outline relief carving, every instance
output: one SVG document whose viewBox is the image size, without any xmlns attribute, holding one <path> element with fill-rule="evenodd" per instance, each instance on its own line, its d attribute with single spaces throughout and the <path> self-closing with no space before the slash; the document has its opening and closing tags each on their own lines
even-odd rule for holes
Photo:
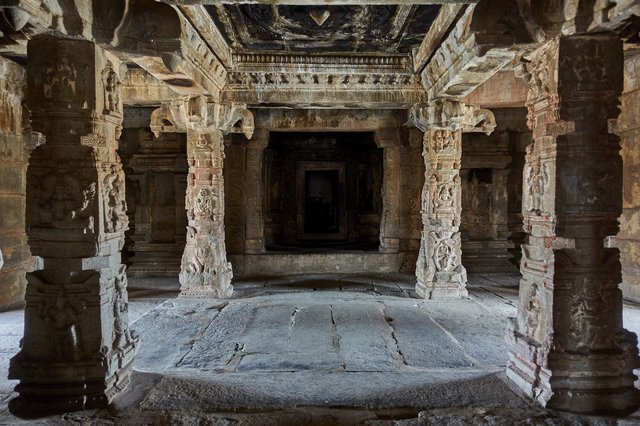
<svg viewBox="0 0 640 426">
<path fill-rule="evenodd" d="M 104 190 L 103 200 L 104 204 L 105 226 L 105 231 L 111 233 L 121 231 L 127 226 L 128 220 L 126 213 L 125 185 L 124 174 L 119 165 L 113 164 L 104 168 L 109 172 L 103 181 L 104 185 Z"/>
<path fill-rule="evenodd" d="M 77 93 L 77 85 L 76 87 L 77 73 L 74 64 L 70 63 L 68 59 L 58 52 L 54 58 L 47 67 L 45 71 L 45 77 L 44 81 L 43 94 L 46 99 L 57 100 L 70 101 L 74 99 Z"/>
<path fill-rule="evenodd" d="M 45 323 L 49 325 L 50 332 L 51 346 L 54 351 L 53 356 L 56 361 L 80 360 L 84 357 L 84 353 L 81 336 L 81 327 L 83 315 L 87 308 L 86 303 L 83 298 L 74 295 L 70 298 L 63 286 L 59 290 L 55 297 L 46 297 L 41 305 L 40 316 Z"/>
<path fill-rule="evenodd" d="M 81 229 L 86 233 L 94 233 L 94 217 L 91 212 L 96 195 L 96 183 L 84 179 L 78 175 L 69 171 L 67 165 L 63 165 L 60 169 L 45 175 L 36 183 L 33 179 L 29 183 L 30 188 L 28 192 L 33 199 L 30 205 L 33 210 L 31 216 L 34 225 L 48 225 L 60 229 Z"/>
<path fill-rule="evenodd" d="M 455 194 L 456 186 L 454 182 L 444 183 L 438 184 L 437 191 L 437 195 L 435 199 L 435 207 L 438 209 L 447 209 L 454 208 L 455 198 Z"/>
<path fill-rule="evenodd" d="M 107 115 L 110 114 L 118 114 L 122 112 L 120 103 L 121 95 L 121 88 L 122 84 L 118 75 L 110 61 L 102 72 L 102 79 L 104 90 L 104 109 L 103 114 Z"/>
<path fill-rule="evenodd" d="M 546 164 L 541 164 L 540 158 L 536 156 L 527 166 L 526 179 L 526 183 L 528 199 L 527 210 L 535 213 L 539 215 L 544 212 L 544 195 L 549 185 L 549 176 L 548 169 Z M 529 153 L 531 150 L 531 145 L 527 149 Z"/>
<path fill-rule="evenodd" d="M 578 350 L 591 350 L 611 347 L 616 336 L 610 326 L 610 322 L 602 319 L 609 317 L 612 307 L 607 299 L 607 294 L 599 284 L 595 282 L 593 276 L 586 276 L 583 280 L 583 285 L 581 290 L 574 294 L 571 300 L 571 323 L 569 327 L 569 333 L 574 343 Z"/>
<path fill-rule="evenodd" d="M 459 259 L 457 253 L 457 249 L 460 245 L 460 235 L 457 234 L 450 238 L 448 237 L 441 237 L 435 232 L 429 232 L 429 243 L 431 248 L 432 254 L 431 258 L 436 272 L 444 271 L 446 272 L 450 272 L 455 270 L 459 263 Z"/>
<path fill-rule="evenodd" d="M 115 287 L 114 304 L 114 332 L 115 336 L 113 344 L 113 349 L 118 350 L 123 350 L 132 344 L 136 337 L 135 333 L 129 330 L 127 292 L 127 285 L 126 266 L 121 265 L 119 273 L 115 278 L 114 287 Z"/>
</svg>

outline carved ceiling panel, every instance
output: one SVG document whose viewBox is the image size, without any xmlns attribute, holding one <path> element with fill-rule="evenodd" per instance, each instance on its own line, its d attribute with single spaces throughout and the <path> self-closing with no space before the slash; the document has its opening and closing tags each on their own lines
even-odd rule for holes
<svg viewBox="0 0 640 426">
<path fill-rule="evenodd" d="M 332 53 L 352 52 L 409 53 L 414 47 L 418 47 L 435 19 L 440 9 L 439 5 L 352 5 L 314 6 L 251 4 L 215 5 L 205 7 L 229 44 L 236 52 L 251 51 Z"/>
</svg>

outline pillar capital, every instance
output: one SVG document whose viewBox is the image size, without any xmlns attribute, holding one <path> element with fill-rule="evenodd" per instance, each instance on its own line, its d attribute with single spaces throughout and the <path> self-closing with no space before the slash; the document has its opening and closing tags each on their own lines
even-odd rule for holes
<svg viewBox="0 0 640 426">
<path fill-rule="evenodd" d="M 189 129 L 198 130 L 203 133 L 216 131 L 220 131 L 224 134 L 233 133 L 243 133 L 247 139 L 251 139 L 255 130 L 253 113 L 247 109 L 246 104 L 234 103 L 226 104 L 214 103 L 204 96 L 194 96 L 178 98 L 164 103 L 152 113 L 150 126 L 156 137 L 163 132 L 185 132 Z"/>
</svg>

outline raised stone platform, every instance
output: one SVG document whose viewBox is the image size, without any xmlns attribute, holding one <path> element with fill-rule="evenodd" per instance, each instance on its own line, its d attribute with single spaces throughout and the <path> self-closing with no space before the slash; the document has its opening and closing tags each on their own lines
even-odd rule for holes
<svg viewBox="0 0 640 426">
<path fill-rule="evenodd" d="M 234 269 L 234 276 L 262 276 L 267 277 L 288 274 L 362 273 L 366 272 L 379 273 L 397 272 L 399 269 L 398 254 L 394 253 L 364 252 L 358 251 L 354 252 L 311 252 L 307 253 L 291 252 L 281 252 L 239 255 L 228 255 Z"/>
</svg>

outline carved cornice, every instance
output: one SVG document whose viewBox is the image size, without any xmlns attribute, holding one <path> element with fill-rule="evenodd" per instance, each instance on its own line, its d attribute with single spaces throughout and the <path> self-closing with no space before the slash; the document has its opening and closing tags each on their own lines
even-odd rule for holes
<svg viewBox="0 0 640 426">
<path fill-rule="evenodd" d="M 275 105 L 307 108 L 308 107 L 407 108 L 414 104 L 422 101 L 424 92 L 419 82 L 419 76 L 410 73 L 386 72 L 364 72 L 312 73 L 298 72 L 294 73 L 284 72 L 232 72 L 229 76 L 230 80 L 222 95 L 223 103 L 239 102 L 251 105 Z"/>
<path fill-rule="evenodd" d="M 465 133 L 481 132 L 490 135 L 496 127 L 496 122 L 494 114 L 490 110 L 466 105 L 461 102 L 445 99 L 439 99 L 428 104 L 418 105 L 414 106 L 410 111 L 410 118 L 414 125 L 423 132 L 433 128 L 448 128 L 454 130 L 460 130 Z"/>
<path fill-rule="evenodd" d="M 373 68 L 382 72 L 391 70 L 411 72 L 411 60 L 409 56 L 405 55 L 319 55 L 285 54 L 243 53 L 233 54 L 234 70 L 241 71 L 245 70 L 250 71 L 268 69 L 293 72 L 300 72 L 307 66 L 311 69 L 318 70 L 333 69 L 337 70 L 346 68 L 350 70 L 359 69 L 371 70 Z"/>
</svg>

